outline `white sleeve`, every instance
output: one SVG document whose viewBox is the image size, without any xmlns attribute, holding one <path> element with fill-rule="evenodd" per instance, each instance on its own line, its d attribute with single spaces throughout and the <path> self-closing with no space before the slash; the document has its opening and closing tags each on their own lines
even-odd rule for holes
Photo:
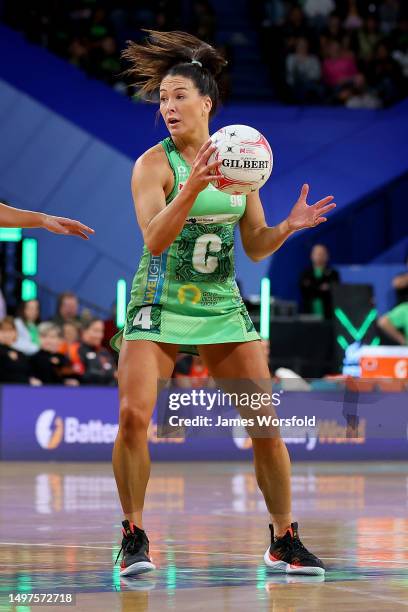
<svg viewBox="0 0 408 612">
<path fill-rule="evenodd" d="M 16 350 L 18 350 L 27 355 L 31 355 L 38 352 L 39 348 L 36 344 L 32 342 L 30 333 L 24 323 L 20 318 L 15 319 L 15 323 L 17 330 L 17 339 L 13 346 Z"/>
</svg>

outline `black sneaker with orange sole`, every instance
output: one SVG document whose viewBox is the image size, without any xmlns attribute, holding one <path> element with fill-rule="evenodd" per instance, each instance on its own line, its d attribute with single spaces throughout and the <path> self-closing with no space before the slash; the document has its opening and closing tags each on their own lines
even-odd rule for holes
<svg viewBox="0 0 408 612">
<path fill-rule="evenodd" d="M 270 568 L 290 574 L 325 575 L 325 568 L 323 562 L 317 557 L 307 550 L 299 539 L 298 530 L 298 523 L 294 522 L 286 532 L 284 536 L 277 538 L 274 534 L 273 525 L 269 525 L 271 533 L 271 544 L 265 553 L 264 558 L 265 564 Z"/>
<path fill-rule="evenodd" d="M 156 567 L 149 556 L 149 541 L 145 531 L 126 520 L 121 523 L 123 527 L 122 532 L 123 536 L 121 548 L 116 559 L 115 563 L 117 562 L 121 552 L 123 551 L 123 556 L 120 568 L 120 576 L 126 576 L 135 575 L 147 572 L 156 569 Z"/>
</svg>

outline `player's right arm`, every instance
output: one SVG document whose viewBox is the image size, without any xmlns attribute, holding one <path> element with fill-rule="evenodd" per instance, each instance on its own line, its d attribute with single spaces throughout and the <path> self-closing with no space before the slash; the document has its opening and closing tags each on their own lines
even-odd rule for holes
<svg viewBox="0 0 408 612">
<path fill-rule="evenodd" d="M 83 224 L 78 221 L 46 214 L 34 211 L 29 211 L 15 208 L 0 202 L 0 227 L 19 228 L 42 228 L 57 234 L 74 235 L 78 236 L 84 239 L 88 239 L 87 233 L 94 233 L 94 230 Z"/>
<path fill-rule="evenodd" d="M 43 223 L 43 217 L 42 213 L 17 209 L 0 202 L 0 226 L 3 227 L 41 227 Z"/>
<path fill-rule="evenodd" d="M 181 231 L 197 196 L 217 175 L 211 173 L 219 167 L 220 161 L 207 165 L 208 160 L 215 148 L 208 141 L 200 149 L 194 161 L 190 175 L 180 193 L 166 207 L 166 198 L 165 193 L 171 171 L 162 148 L 154 147 L 141 156 L 136 162 L 132 177 L 132 191 L 138 223 L 141 229 L 146 246 L 153 255 L 159 255 L 169 247 Z"/>
</svg>

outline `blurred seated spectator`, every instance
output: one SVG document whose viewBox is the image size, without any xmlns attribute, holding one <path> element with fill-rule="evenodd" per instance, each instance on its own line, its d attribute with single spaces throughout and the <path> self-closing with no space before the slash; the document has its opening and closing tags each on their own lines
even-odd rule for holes
<svg viewBox="0 0 408 612">
<path fill-rule="evenodd" d="M 297 40 L 300 38 L 312 39 L 312 34 L 305 18 L 305 16 L 302 10 L 299 6 L 294 5 L 289 10 L 286 21 L 282 27 L 282 33 L 286 49 L 285 48 L 286 53 L 295 52 Z"/>
<path fill-rule="evenodd" d="M 80 384 L 106 385 L 113 386 L 117 378 L 116 366 L 113 356 L 102 344 L 104 336 L 104 322 L 99 319 L 93 319 L 83 324 L 82 333 L 82 340 L 77 350 L 73 365 L 75 373 L 79 375 Z"/>
<path fill-rule="evenodd" d="M 391 338 L 398 343 L 404 346 L 408 344 L 408 302 L 405 302 L 398 305 L 380 318 L 377 322 L 378 326 Z"/>
<path fill-rule="evenodd" d="M 309 44 L 306 38 L 299 38 L 296 43 L 295 52 L 288 55 L 286 59 L 286 80 L 291 90 L 294 101 L 300 103 L 320 100 L 322 94 L 320 81 L 321 73 L 320 61 L 317 56 L 309 52 Z"/>
<path fill-rule="evenodd" d="M 37 385 L 41 384 L 39 380 L 30 376 L 29 358 L 23 353 L 13 348 L 13 345 L 17 338 L 17 331 L 12 317 L 5 317 L 0 323 L 0 383 L 28 384 Z"/>
<path fill-rule="evenodd" d="M 400 9 L 400 4 L 398 0 L 383 0 L 380 4 L 378 12 L 379 12 L 380 26 L 381 31 L 385 34 L 390 34 L 395 27 L 397 23 L 398 18 Z"/>
<path fill-rule="evenodd" d="M 400 64 L 404 77 L 408 78 L 408 11 L 406 11 L 406 15 L 402 14 L 396 28 L 392 33 L 391 38 L 393 42 L 394 48 L 391 56 Z"/>
<path fill-rule="evenodd" d="M 334 0 L 305 0 L 303 6 L 303 10 L 310 24 L 315 28 L 320 29 L 326 24 L 328 16 L 336 9 L 336 5 Z"/>
<path fill-rule="evenodd" d="M 69 321 L 64 323 L 62 327 L 62 335 L 58 349 L 58 353 L 59 352 L 66 356 L 71 363 L 73 363 L 77 357 L 78 350 L 80 338 L 81 325 L 75 321 Z"/>
<path fill-rule="evenodd" d="M 346 108 L 359 109 L 376 109 L 381 108 L 382 103 L 376 92 L 369 88 L 365 77 L 362 73 L 358 73 L 353 79 L 349 86 L 344 87 L 340 93 L 339 91 L 339 97 L 345 104 Z"/>
<path fill-rule="evenodd" d="M 60 345 L 61 338 L 59 326 L 51 322 L 43 322 L 39 326 L 40 350 L 30 357 L 30 367 L 31 375 L 38 379 L 44 384 L 64 384 L 72 386 L 76 386 L 80 383 L 73 378 L 74 374 L 70 363 L 67 357 L 58 350 Z"/>
<path fill-rule="evenodd" d="M 324 81 L 327 86 L 333 89 L 348 82 L 351 82 L 353 78 L 357 73 L 357 68 L 355 60 L 352 54 L 344 49 L 344 48 L 339 42 L 332 40 L 328 46 L 328 57 L 324 58 L 322 72 Z"/>
<path fill-rule="evenodd" d="M 332 304 L 331 289 L 333 285 L 340 282 L 339 272 L 329 266 L 329 253 L 327 248 L 321 244 L 317 244 L 313 246 L 310 257 L 312 265 L 306 268 L 301 276 L 300 285 L 303 301 L 303 312 L 318 315 L 322 318 L 327 319 L 332 319 Z"/>
<path fill-rule="evenodd" d="M 79 322 L 79 304 L 77 296 L 72 292 L 67 291 L 62 293 L 58 296 L 57 305 L 57 310 L 53 320 L 54 323 L 62 328 L 64 323 L 74 321 Z"/>
<path fill-rule="evenodd" d="M 359 53 L 359 56 L 363 63 L 367 65 L 374 57 L 375 50 L 381 39 L 382 35 L 379 30 L 379 25 L 377 20 L 374 15 L 369 15 L 366 19 L 362 28 L 357 33 L 357 45 Z"/>
<path fill-rule="evenodd" d="M 282 26 L 285 20 L 287 9 L 286 4 L 284 0 L 266 0 L 261 7 L 260 3 L 252 3 L 251 10 L 258 15 L 258 20 L 261 20 L 261 27 L 268 28 L 272 26 Z"/>
<path fill-rule="evenodd" d="M 17 340 L 13 346 L 16 349 L 27 355 L 32 355 L 39 350 L 39 338 L 38 325 L 40 317 L 40 307 L 38 299 L 33 299 L 22 302 L 17 309 L 17 316 L 14 321 L 17 331 Z"/>
<path fill-rule="evenodd" d="M 329 55 L 329 49 L 331 42 L 336 41 L 340 44 L 343 39 L 345 33 L 342 24 L 341 20 L 338 14 L 334 13 L 335 14 L 330 15 L 328 19 L 327 26 L 323 30 L 320 35 L 320 48 L 322 57 L 325 58 Z"/>
<path fill-rule="evenodd" d="M 396 293 L 397 305 L 404 302 L 408 302 L 408 271 L 394 277 L 392 283 L 393 289 L 394 287 Z M 407 271 L 408 269 L 408 255 L 406 261 Z"/>
<path fill-rule="evenodd" d="M 407 81 L 404 80 L 400 64 L 392 57 L 387 43 L 381 41 L 376 48 L 373 61 L 369 65 L 367 71 L 367 75 L 370 82 L 375 83 L 375 86 L 385 106 L 388 106 L 403 98 L 407 93 Z"/>
<path fill-rule="evenodd" d="M 347 14 L 343 22 L 343 26 L 348 30 L 357 30 L 363 26 L 363 20 L 359 12 L 359 9 L 356 0 L 348 0 Z"/>
</svg>

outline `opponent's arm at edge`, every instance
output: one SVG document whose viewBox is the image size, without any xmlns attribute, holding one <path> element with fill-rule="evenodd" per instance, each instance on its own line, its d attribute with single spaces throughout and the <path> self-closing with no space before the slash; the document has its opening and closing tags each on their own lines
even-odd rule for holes
<svg viewBox="0 0 408 612">
<path fill-rule="evenodd" d="M 88 241 L 88 233 L 93 234 L 94 230 L 78 221 L 63 217 L 59 217 L 39 212 L 17 209 L 0 202 L 0 227 L 35 228 L 40 228 L 45 229 L 53 233 L 65 235 L 77 236 Z"/>
<path fill-rule="evenodd" d="M 46 214 L 38 212 L 18 209 L 0 202 L 0 226 L 10 228 L 16 227 L 21 228 L 40 228 L 44 227 Z"/>
</svg>

